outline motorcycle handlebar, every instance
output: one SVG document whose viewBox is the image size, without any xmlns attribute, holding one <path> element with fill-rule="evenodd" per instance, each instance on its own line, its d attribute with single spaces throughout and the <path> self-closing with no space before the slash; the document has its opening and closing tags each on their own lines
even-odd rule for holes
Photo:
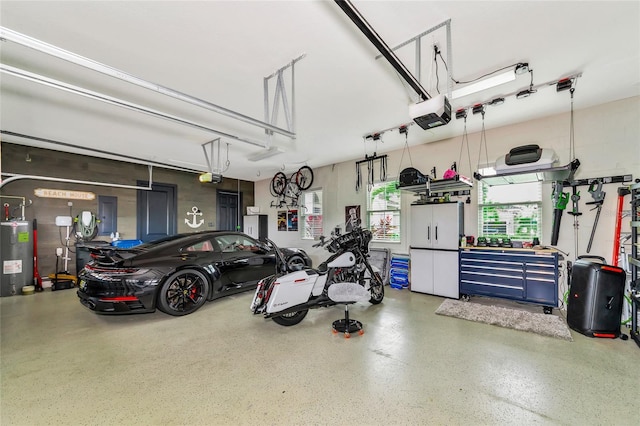
<svg viewBox="0 0 640 426">
<path fill-rule="evenodd" d="M 358 240 L 362 241 L 363 236 L 365 236 L 368 231 L 358 227 L 346 234 L 342 234 L 336 235 L 332 233 L 331 237 L 327 240 L 325 236 L 320 236 L 319 239 L 320 241 L 311 247 L 323 247 L 331 252 L 333 252 L 340 247 Z M 365 241 L 368 245 L 369 240 Z"/>
</svg>

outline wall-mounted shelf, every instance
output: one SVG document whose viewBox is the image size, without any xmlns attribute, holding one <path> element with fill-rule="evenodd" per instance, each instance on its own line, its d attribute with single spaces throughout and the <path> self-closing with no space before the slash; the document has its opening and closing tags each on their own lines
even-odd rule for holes
<svg viewBox="0 0 640 426">
<path fill-rule="evenodd" d="M 403 191 L 412 192 L 417 195 L 421 196 L 421 199 L 425 199 L 430 197 L 443 196 L 446 194 L 455 195 L 470 195 L 470 190 L 473 186 L 473 182 L 471 179 L 461 175 L 456 175 L 455 177 L 446 179 L 435 179 L 427 178 L 425 183 L 410 185 L 398 185 L 398 189 Z"/>
</svg>

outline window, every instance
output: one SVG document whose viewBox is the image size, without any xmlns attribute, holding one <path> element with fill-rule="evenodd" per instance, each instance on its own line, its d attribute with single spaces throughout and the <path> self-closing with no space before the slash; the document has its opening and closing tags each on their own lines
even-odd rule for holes
<svg viewBox="0 0 640 426">
<path fill-rule="evenodd" d="M 478 229 L 479 235 L 488 238 L 509 238 L 516 241 L 531 241 L 534 237 L 541 238 L 542 199 L 540 182 L 490 186 L 480 182 L 479 187 L 479 203 L 478 207 L 479 223 Z"/>
<path fill-rule="evenodd" d="M 400 242 L 400 225 L 401 193 L 397 186 L 397 181 L 388 181 L 372 185 L 368 195 L 368 202 L 367 211 L 369 228 L 373 235 L 373 241 L 384 242 Z"/>
<path fill-rule="evenodd" d="M 322 198 L 322 190 L 305 191 L 299 198 L 300 206 L 298 213 L 299 217 L 299 221 L 304 225 L 300 227 L 302 235 L 301 239 L 314 239 L 323 235 L 323 221 Z"/>
</svg>

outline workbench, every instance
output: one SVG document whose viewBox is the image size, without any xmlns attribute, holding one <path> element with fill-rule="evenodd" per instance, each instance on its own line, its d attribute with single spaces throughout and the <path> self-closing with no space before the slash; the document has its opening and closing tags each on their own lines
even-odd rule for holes
<svg viewBox="0 0 640 426">
<path fill-rule="evenodd" d="M 459 249 L 459 291 L 462 298 L 477 295 L 507 299 L 543 306 L 545 313 L 551 313 L 553 307 L 558 307 L 558 291 L 559 261 L 564 259 L 557 250 L 547 248 L 541 249 L 530 249 L 490 247 L 467 247 Z"/>
</svg>

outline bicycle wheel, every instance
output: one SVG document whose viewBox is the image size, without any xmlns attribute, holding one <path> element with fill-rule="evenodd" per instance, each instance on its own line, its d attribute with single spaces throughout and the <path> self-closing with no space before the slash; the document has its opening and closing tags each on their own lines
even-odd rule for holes
<svg viewBox="0 0 640 426">
<path fill-rule="evenodd" d="M 271 193 L 273 196 L 277 196 L 281 195 L 285 192 L 287 184 L 287 178 L 285 174 L 281 172 L 277 172 L 272 179 L 270 187 Z"/>
<path fill-rule="evenodd" d="M 311 168 L 307 166 L 302 166 L 295 174 L 295 182 L 298 187 L 302 190 L 306 190 L 310 188 L 313 182 L 314 177 L 313 172 Z"/>
</svg>

